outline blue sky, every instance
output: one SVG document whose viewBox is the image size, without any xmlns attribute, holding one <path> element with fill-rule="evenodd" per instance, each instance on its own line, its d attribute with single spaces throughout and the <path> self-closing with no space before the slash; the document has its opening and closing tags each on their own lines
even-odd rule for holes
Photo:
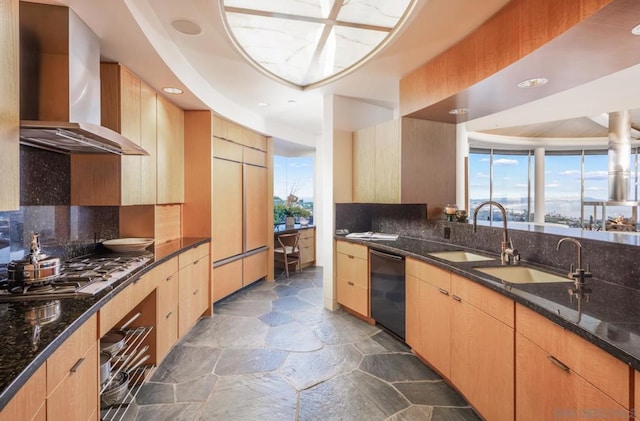
<svg viewBox="0 0 640 421">
<path fill-rule="evenodd" d="M 294 194 L 300 198 L 306 200 L 313 200 L 313 185 L 314 163 L 313 157 L 299 157 L 293 158 L 274 155 L 274 195 L 285 199 L 294 190 Z"/>
</svg>

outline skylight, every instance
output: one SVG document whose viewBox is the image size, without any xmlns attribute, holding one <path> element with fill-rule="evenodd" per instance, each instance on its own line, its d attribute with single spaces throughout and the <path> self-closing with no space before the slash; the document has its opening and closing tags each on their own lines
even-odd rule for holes
<svg viewBox="0 0 640 421">
<path fill-rule="evenodd" d="M 260 70 L 275 78 L 303 88 L 316 86 L 343 75 L 363 63 L 386 44 L 406 19 L 416 0 L 220 0 L 228 31 L 233 41 L 245 57 Z"/>
</svg>

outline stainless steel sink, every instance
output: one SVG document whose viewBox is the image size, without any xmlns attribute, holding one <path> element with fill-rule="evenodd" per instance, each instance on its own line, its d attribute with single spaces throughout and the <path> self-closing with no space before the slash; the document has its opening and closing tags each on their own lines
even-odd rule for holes
<svg viewBox="0 0 640 421">
<path fill-rule="evenodd" d="M 428 255 L 452 262 L 463 262 L 486 261 L 495 260 L 495 258 L 485 256 L 477 254 L 464 251 L 456 250 L 458 251 L 448 251 L 429 253 Z"/>
<path fill-rule="evenodd" d="M 539 283 L 573 282 L 573 280 L 564 277 L 528 267 L 518 266 L 502 266 L 498 267 L 477 267 L 473 269 L 495 277 L 507 282 L 516 284 Z"/>
</svg>

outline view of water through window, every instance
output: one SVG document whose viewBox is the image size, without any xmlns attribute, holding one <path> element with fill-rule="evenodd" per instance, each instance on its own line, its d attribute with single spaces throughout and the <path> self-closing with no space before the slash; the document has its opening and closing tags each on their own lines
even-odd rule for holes
<svg viewBox="0 0 640 421">
<path fill-rule="evenodd" d="M 301 157 L 287 157 L 274 155 L 274 224 L 284 223 L 284 217 L 289 215 L 294 216 L 297 222 L 300 222 L 300 218 L 306 218 L 309 223 L 313 223 L 314 195 L 313 189 L 314 181 L 314 158 L 309 156 Z"/>
</svg>

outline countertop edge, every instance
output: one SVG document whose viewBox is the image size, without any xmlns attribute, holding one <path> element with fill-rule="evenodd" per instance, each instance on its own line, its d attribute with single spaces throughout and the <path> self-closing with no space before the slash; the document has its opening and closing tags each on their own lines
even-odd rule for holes
<svg viewBox="0 0 640 421">
<path fill-rule="evenodd" d="M 81 326 L 92 316 L 98 312 L 102 307 L 122 291 L 128 286 L 150 270 L 184 252 L 197 247 L 203 244 L 210 243 L 211 239 L 207 237 L 199 237 L 193 239 L 188 245 L 179 248 L 153 261 L 137 270 L 121 282 L 111 291 L 105 295 L 88 308 L 82 315 L 77 318 L 61 333 L 40 352 L 27 366 L 5 389 L 0 392 L 0 411 L 2 411 L 15 395 L 51 355 Z"/>
<path fill-rule="evenodd" d="M 511 299 L 515 302 L 521 304 L 548 319 L 561 327 L 566 329 L 577 335 L 635 369 L 640 371 L 640 359 L 634 356 L 566 319 L 535 303 L 509 291 L 502 283 L 494 281 L 487 277 L 478 275 L 475 271 L 471 272 L 467 269 L 469 262 L 456 264 L 432 257 L 420 255 L 388 244 L 370 240 L 347 238 L 336 234 L 333 239 L 364 245 L 370 248 L 381 250 L 416 259 L 455 273 L 480 284 Z M 442 251 L 455 250 L 463 250 L 471 252 L 478 252 L 477 250 L 458 245 L 423 239 L 414 239 L 441 245 Z M 525 261 L 526 266 L 535 267 L 560 274 L 556 269 Z M 480 251 L 479 253 L 485 255 L 493 255 L 485 251 Z M 494 254 L 498 260 L 498 255 Z"/>
</svg>

